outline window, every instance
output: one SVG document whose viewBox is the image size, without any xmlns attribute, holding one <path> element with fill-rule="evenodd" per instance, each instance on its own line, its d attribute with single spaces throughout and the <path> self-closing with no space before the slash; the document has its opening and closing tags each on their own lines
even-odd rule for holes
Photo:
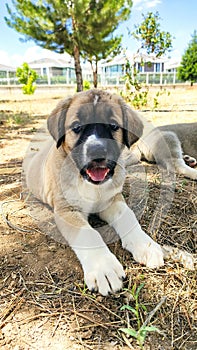
<svg viewBox="0 0 197 350">
<path fill-rule="evenodd" d="M 146 62 L 144 66 L 144 72 L 154 72 L 154 67 L 153 63 L 149 62 Z"/>
<path fill-rule="evenodd" d="M 109 74 L 110 76 L 113 75 L 111 76 L 118 75 L 122 75 L 124 71 L 124 66 L 121 64 L 116 64 L 118 65 L 113 65 L 105 67 L 104 69 L 105 73 Z"/>
<path fill-rule="evenodd" d="M 160 72 L 161 71 L 160 68 L 160 63 L 156 63 L 155 66 L 155 70 L 156 72 Z"/>
</svg>

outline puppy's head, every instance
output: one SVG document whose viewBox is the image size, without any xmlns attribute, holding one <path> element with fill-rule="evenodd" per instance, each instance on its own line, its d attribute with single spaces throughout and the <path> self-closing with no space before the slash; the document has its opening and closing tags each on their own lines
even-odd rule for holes
<svg viewBox="0 0 197 350">
<path fill-rule="evenodd" d="M 51 114 L 48 119 L 48 129 L 56 142 L 57 148 L 62 147 L 66 153 L 71 155 L 75 162 L 81 175 L 87 180 L 95 184 L 100 184 L 106 181 L 112 177 L 120 154 L 124 146 L 130 147 L 141 136 L 143 127 L 142 123 L 136 113 L 129 108 L 119 96 L 110 94 L 106 92 L 97 89 L 79 93 L 72 98 L 67 99 L 59 103 L 55 110 Z"/>
</svg>

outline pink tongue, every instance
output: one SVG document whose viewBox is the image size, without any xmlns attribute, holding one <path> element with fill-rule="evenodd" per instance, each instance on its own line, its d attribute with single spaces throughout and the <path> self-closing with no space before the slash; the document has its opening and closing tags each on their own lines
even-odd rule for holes
<svg viewBox="0 0 197 350">
<path fill-rule="evenodd" d="M 109 171 L 109 169 L 107 168 L 98 168 L 100 167 L 96 168 L 87 169 L 87 171 L 86 171 L 89 176 L 90 177 L 92 181 L 98 182 L 99 181 L 103 181 L 108 173 Z"/>
</svg>

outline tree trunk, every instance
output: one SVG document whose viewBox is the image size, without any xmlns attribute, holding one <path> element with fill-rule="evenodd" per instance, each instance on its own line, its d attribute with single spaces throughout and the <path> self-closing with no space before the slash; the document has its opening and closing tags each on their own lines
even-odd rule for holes
<svg viewBox="0 0 197 350">
<path fill-rule="evenodd" d="M 97 82 L 98 84 L 97 79 L 97 70 L 95 71 L 93 71 L 93 82 L 94 88 L 97 88 Z"/>
<path fill-rule="evenodd" d="M 88 61 L 90 62 L 93 75 L 93 82 L 94 88 L 97 88 L 98 80 L 98 64 L 96 60 L 95 64 L 95 68 L 94 70 L 94 65 L 92 60 Z"/>
<path fill-rule="evenodd" d="M 83 91 L 83 84 L 82 71 L 80 61 L 80 54 L 79 49 L 77 45 L 75 45 L 74 48 L 74 58 L 75 70 L 77 85 L 77 92 Z"/>
</svg>

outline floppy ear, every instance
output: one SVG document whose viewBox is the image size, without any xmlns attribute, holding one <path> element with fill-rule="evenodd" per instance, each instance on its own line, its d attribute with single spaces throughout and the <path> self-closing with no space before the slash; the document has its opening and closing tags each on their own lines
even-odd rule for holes
<svg viewBox="0 0 197 350">
<path fill-rule="evenodd" d="M 47 126 L 50 133 L 56 142 L 56 145 L 58 149 L 62 143 L 65 139 L 65 126 L 66 114 L 72 100 L 72 97 L 67 99 L 59 102 L 55 109 L 52 112 L 49 116 L 47 122 Z"/>
<path fill-rule="evenodd" d="M 139 117 L 137 112 L 133 111 L 125 102 L 121 103 L 121 107 L 123 116 L 123 143 L 129 148 L 130 148 L 132 144 L 136 142 L 142 135 L 143 131 L 143 124 Z"/>
</svg>

